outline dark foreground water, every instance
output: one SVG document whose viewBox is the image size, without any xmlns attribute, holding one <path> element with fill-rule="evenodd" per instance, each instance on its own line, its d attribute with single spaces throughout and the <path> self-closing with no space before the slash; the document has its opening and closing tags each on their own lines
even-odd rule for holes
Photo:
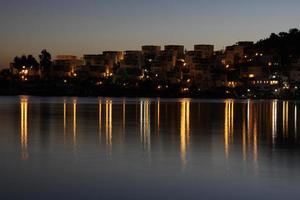
<svg viewBox="0 0 300 200">
<path fill-rule="evenodd" d="M 259 101 L 209 100 L 201 101 L 189 99 L 122 99 L 90 98 L 49 98 L 27 97 L 1 97 L 0 105 L 0 199 L 287 199 L 291 198 L 296 199 L 300 196 L 300 102 L 288 101 Z"/>
</svg>

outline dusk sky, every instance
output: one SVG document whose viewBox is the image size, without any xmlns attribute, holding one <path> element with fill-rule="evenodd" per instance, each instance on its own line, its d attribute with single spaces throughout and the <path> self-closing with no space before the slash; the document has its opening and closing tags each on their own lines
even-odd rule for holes
<svg viewBox="0 0 300 200">
<path fill-rule="evenodd" d="M 183 44 L 188 49 L 192 49 L 193 45 L 199 43 L 214 44 L 218 50 L 239 40 L 251 40 L 255 41 L 269 36 L 271 32 L 287 31 L 291 28 L 299 28 L 300 18 L 300 0 L 185 0 L 76 0 L 0 0 L 0 67 L 7 67 L 9 62 L 17 55 L 32 54 L 36 57 L 42 49 L 47 49 L 54 56 L 58 54 L 71 54 L 79 56 L 92 53 L 100 53 L 104 50 L 139 50 L 141 45 L 150 44 L 164 45 L 169 44 Z"/>
</svg>

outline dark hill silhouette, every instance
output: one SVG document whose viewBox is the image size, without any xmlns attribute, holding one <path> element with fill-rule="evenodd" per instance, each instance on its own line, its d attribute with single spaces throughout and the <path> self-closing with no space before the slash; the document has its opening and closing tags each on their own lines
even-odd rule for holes
<svg viewBox="0 0 300 200">
<path fill-rule="evenodd" d="M 281 32 L 278 34 L 272 33 L 269 38 L 264 39 L 259 41 L 251 47 L 250 46 L 251 49 L 256 51 L 266 53 L 264 54 L 274 55 L 278 56 L 279 60 L 279 64 L 280 68 L 284 71 L 288 69 L 293 61 L 294 61 L 300 57 L 300 32 L 298 29 L 294 28 L 289 30 L 289 32 Z"/>
</svg>

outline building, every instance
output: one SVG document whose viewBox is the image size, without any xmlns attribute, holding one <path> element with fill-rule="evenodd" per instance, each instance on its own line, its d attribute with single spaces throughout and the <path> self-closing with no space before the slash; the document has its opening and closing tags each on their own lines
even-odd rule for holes
<svg viewBox="0 0 300 200">
<path fill-rule="evenodd" d="M 192 69 L 200 69 L 201 67 L 200 62 L 201 64 L 202 55 L 202 51 L 188 51 L 186 54 L 186 62 L 188 66 Z"/>
<path fill-rule="evenodd" d="M 195 84 L 199 87 L 197 88 L 206 89 L 212 86 L 212 78 L 211 71 L 210 73 L 213 63 L 214 63 L 212 57 L 208 58 L 207 56 L 203 56 L 202 51 L 190 51 L 186 53 L 186 61 L 187 65 L 190 70 L 190 77 L 194 84 Z"/>
<path fill-rule="evenodd" d="M 164 50 L 167 52 L 176 52 L 178 56 L 184 55 L 184 46 L 182 45 L 165 45 Z"/>
<path fill-rule="evenodd" d="M 183 59 L 185 58 L 184 47 L 183 45 L 167 45 L 164 47 L 164 51 L 163 51 L 161 56 L 166 61 L 170 62 L 171 66 L 168 65 L 168 68 L 171 67 L 173 67 L 172 68 L 176 66 L 178 60 Z M 171 69 L 167 69 L 169 70 Z"/>
<path fill-rule="evenodd" d="M 101 54 L 94 55 L 90 54 L 91 55 L 84 55 L 83 57 L 84 61 L 84 65 L 87 66 L 103 66 L 104 64 L 104 56 Z"/>
<path fill-rule="evenodd" d="M 224 65 L 233 65 L 238 64 L 244 61 L 245 55 L 245 51 L 249 46 L 253 45 L 253 42 L 243 41 L 241 42 L 239 42 L 236 44 L 235 45 L 226 47 L 224 61 L 223 60 Z"/>
<path fill-rule="evenodd" d="M 127 86 L 131 86 L 135 85 L 144 77 L 141 69 L 137 68 L 127 67 L 123 67 L 118 69 L 114 77 L 115 79 L 115 83 L 119 84 L 120 85 Z"/>
<path fill-rule="evenodd" d="M 248 79 L 261 78 L 269 76 L 266 74 L 264 70 L 264 66 L 258 65 L 251 65 L 251 63 L 249 63 L 249 64 L 241 66 L 240 69 L 240 78 L 250 78 Z"/>
<path fill-rule="evenodd" d="M 105 58 L 106 59 L 111 61 L 112 63 L 117 64 L 121 62 L 124 58 L 124 52 L 120 51 L 104 51 L 103 54 Z"/>
<path fill-rule="evenodd" d="M 153 68 L 154 67 L 154 63 L 157 59 L 161 51 L 161 46 L 148 45 L 146 46 L 142 46 L 142 68 L 149 70 Z"/>
<path fill-rule="evenodd" d="M 84 55 L 84 63 L 86 67 L 87 67 L 91 77 L 94 78 L 98 78 L 109 77 L 113 76 L 114 70 L 124 58 L 124 56 L 123 52 L 117 51 L 106 51 L 102 53 L 104 54 L 94 55 Z"/>
<path fill-rule="evenodd" d="M 202 45 L 194 45 L 194 51 L 199 52 L 201 52 L 201 58 L 204 59 L 212 58 L 214 54 L 214 46 L 212 45 L 206 45 L 200 44 Z"/>
<path fill-rule="evenodd" d="M 83 60 L 77 58 L 77 56 L 69 55 L 58 55 L 54 60 L 53 70 L 52 71 L 52 75 L 61 77 L 61 76 L 65 77 L 70 76 L 76 76 L 76 70 L 83 65 Z"/>
<path fill-rule="evenodd" d="M 125 51 L 124 55 L 124 59 L 122 60 L 120 64 L 120 68 L 138 68 L 140 69 L 142 65 L 142 52 L 140 51 Z"/>
<path fill-rule="evenodd" d="M 149 45 L 145 45 L 143 46 L 142 47 L 142 51 L 143 55 L 151 55 L 155 56 L 159 55 L 159 54 L 161 50 L 161 46 Z"/>
<path fill-rule="evenodd" d="M 294 68 L 296 69 L 291 69 L 293 70 L 289 71 L 289 79 L 291 83 L 295 83 L 299 84 L 300 82 L 300 68 Z"/>
</svg>

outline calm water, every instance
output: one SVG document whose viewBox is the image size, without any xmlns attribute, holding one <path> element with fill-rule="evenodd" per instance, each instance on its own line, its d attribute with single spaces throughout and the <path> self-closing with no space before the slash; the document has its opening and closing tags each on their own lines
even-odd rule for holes
<svg viewBox="0 0 300 200">
<path fill-rule="evenodd" d="M 0 102 L 0 199 L 277 199 L 297 197 L 300 195 L 300 102 L 288 101 L 258 101 L 210 100 L 200 101 L 188 99 L 117 99 L 95 98 L 49 98 L 27 97 L 1 97 Z"/>
</svg>

